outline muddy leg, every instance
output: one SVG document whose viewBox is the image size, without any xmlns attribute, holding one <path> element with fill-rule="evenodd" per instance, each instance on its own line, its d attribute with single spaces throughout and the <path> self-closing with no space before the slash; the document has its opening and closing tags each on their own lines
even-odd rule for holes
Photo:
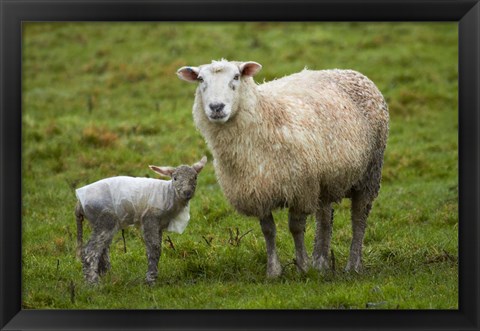
<svg viewBox="0 0 480 331">
<path fill-rule="evenodd" d="M 111 243 L 111 240 L 103 251 L 101 256 L 100 257 L 98 267 L 98 272 L 100 276 L 102 276 L 107 273 L 107 272 L 111 267 L 109 255 L 109 247 Z"/>
<path fill-rule="evenodd" d="M 101 232 L 93 232 L 91 237 L 85 249 L 83 260 L 83 270 L 85 278 L 88 283 L 94 284 L 98 282 L 99 272 L 104 270 L 105 266 L 100 264 L 100 260 L 102 255 L 104 251 L 111 242 L 113 237 L 114 232 L 105 230 Z"/>
<path fill-rule="evenodd" d="M 107 251 L 117 229 L 117 224 L 115 214 L 108 210 L 103 210 L 98 217 L 91 222 L 93 229 L 91 237 L 85 248 L 83 256 L 83 270 L 85 278 L 88 283 L 94 284 L 98 282 L 99 272 L 99 266 L 103 270 L 105 266 L 100 264 L 100 259 L 106 249 Z"/>
<path fill-rule="evenodd" d="M 161 253 L 162 233 L 160 229 L 159 223 L 157 219 L 153 217 L 146 217 L 144 221 L 143 230 L 144 238 L 146 247 L 146 251 L 148 263 L 148 269 L 146 275 L 146 282 L 151 285 L 155 284 L 158 274 L 158 265 Z"/>
<path fill-rule="evenodd" d="M 83 252 L 83 226 L 84 214 L 83 209 L 79 201 L 78 200 L 75 208 L 75 212 L 77 229 L 77 238 L 76 257 L 81 260 L 82 260 Z"/>
<path fill-rule="evenodd" d="M 306 272 L 308 269 L 308 255 L 305 248 L 304 239 L 305 228 L 307 215 L 303 214 L 295 214 L 290 208 L 289 213 L 289 229 L 293 237 L 295 246 L 296 254 L 296 261 L 297 269 L 302 272 Z"/>
<path fill-rule="evenodd" d="M 347 271 L 351 271 L 360 272 L 362 267 L 362 249 L 368 216 L 372 206 L 371 198 L 361 192 L 355 192 L 352 197 L 351 213 L 352 231 L 353 233 L 350 251 L 350 255 L 349 260 L 345 269 Z"/>
<path fill-rule="evenodd" d="M 330 249 L 330 245 L 332 233 L 333 221 L 333 210 L 330 203 L 326 204 L 322 204 L 319 208 L 316 213 L 316 230 L 314 243 L 313 256 L 313 267 L 318 270 L 328 270 L 330 267 L 328 259 Z"/>
<path fill-rule="evenodd" d="M 277 277 L 281 274 L 282 270 L 276 251 L 275 242 L 276 232 L 276 228 L 272 214 L 270 214 L 260 219 L 261 228 L 265 239 L 266 244 L 267 258 L 267 278 L 273 278 Z"/>
</svg>

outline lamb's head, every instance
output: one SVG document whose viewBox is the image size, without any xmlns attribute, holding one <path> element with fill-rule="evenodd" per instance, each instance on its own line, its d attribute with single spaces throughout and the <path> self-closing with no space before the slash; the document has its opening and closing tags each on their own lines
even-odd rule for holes
<svg viewBox="0 0 480 331">
<path fill-rule="evenodd" d="M 214 61 L 210 64 L 202 65 L 198 67 L 185 66 L 177 70 L 177 74 L 179 78 L 189 82 L 198 82 L 197 96 L 208 119 L 212 122 L 225 123 L 235 114 L 238 109 L 239 103 L 241 96 L 243 84 L 245 84 L 247 79 L 251 79 L 262 67 L 260 64 L 251 61 L 247 62 L 231 62 L 224 60 L 219 61 Z"/>
<path fill-rule="evenodd" d="M 186 201 L 190 200 L 193 196 L 195 192 L 197 180 L 197 175 L 200 173 L 207 161 L 207 157 L 205 155 L 200 161 L 196 163 L 191 166 L 183 165 L 177 167 L 161 166 L 163 167 L 149 165 L 150 169 L 161 175 L 166 176 L 172 178 L 172 184 L 175 191 L 175 194 L 183 200 Z"/>
</svg>

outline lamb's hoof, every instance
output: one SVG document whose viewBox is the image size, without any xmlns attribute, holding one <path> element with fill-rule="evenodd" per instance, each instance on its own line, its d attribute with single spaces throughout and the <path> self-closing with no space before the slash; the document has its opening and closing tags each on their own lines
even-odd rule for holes
<svg viewBox="0 0 480 331">
<path fill-rule="evenodd" d="M 106 265 L 108 266 L 100 266 L 98 270 L 98 274 L 101 276 L 104 276 L 110 269 L 110 265 Z"/>
<path fill-rule="evenodd" d="M 109 269 L 101 269 L 103 270 L 99 270 L 99 276 L 102 277 L 103 277 L 107 274 L 108 270 Z"/>
<path fill-rule="evenodd" d="M 322 272 L 326 271 L 330 269 L 330 266 L 327 259 L 323 256 L 319 256 L 319 257 L 313 259 L 313 263 L 312 264 L 314 269 L 318 270 L 318 271 Z"/>
<path fill-rule="evenodd" d="M 155 285 L 157 277 L 154 275 L 147 274 L 147 275 L 145 280 L 147 285 L 151 286 Z"/>
<path fill-rule="evenodd" d="M 94 276 L 96 277 L 86 277 L 86 279 L 85 279 L 88 285 L 89 285 L 93 286 L 98 285 L 99 281 L 99 280 L 98 276 Z"/>
</svg>

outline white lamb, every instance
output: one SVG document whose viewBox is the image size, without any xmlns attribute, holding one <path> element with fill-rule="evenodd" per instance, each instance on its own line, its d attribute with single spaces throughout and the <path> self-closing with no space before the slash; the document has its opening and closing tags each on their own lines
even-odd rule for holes
<svg viewBox="0 0 480 331">
<path fill-rule="evenodd" d="M 171 177 L 169 181 L 157 179 L 120 176 L 103 179 L 75 190 L 78 200 L 75 210 L 77 225 L 77 256 L 82 257 L 84 277 L 90 283 L 97 283 L 99 276 L 107 272 L 110 267 L 109 248 L 114 235 L 117 231 L 132 225 L 138 226 L 142 229 L 147 252 L 148 266 L 146 281 L 151 284 L 155 282 L 158 272 L 158 264 L 161 252 L 162 234 L 164 230 L 182 233 L 189 222 L 189 202 L 195 192 L 197 180 L 197 175 L 203 168 L 208 158 L 204 157 L 192 166 L 166 167 L 149 166 L 152 170 L 161 175 Z M 89 221 L 93 232 L 83 253 L 83 230 L 82 225 L 84 217 Z"/>
<path fill-rule="evenodd" d="M 329 268 L 328 258 L 331 237 L 333 217 L 332 203 L 348 197 L 352 200 L 352 220 L 353 238 L 346 270 L 360 271 L 361 267 L 362 248 L 367 219 L 373 200 L 377 197 L 380 185 L 384 151 L 387 139 L 389 118 L 387 104 L 377 87 L 366 76 L 351 70 L 328 70 L 316 71 L 306 70 L 257 86 L 252 77 L 262 68 L 257 62 L 230 62 L 222 60 L 197 67 L 182 67 L 177 72 L 178 78 L 191 82 L 198 82 L 193 109 L 194 122 L 206 141 L 214 157 L 214 166 L 219 183 L 227 199 L 242 214 L 259 217 L 266 243 L 267 255 L 267 276 L 276 277 L 282 272 L 275 246 L 276 227 L 271 213 L 275 208 L 289 207 L 289 228 L 293 236 L 296 249 L 296 263 L 301 272 L 308 269 L 308 257 L 304 244 L 305 221 L 308 214 L 316 214 L 317 227 L 313 252 L 313 266 L 320 270 Z"/>
</svg>

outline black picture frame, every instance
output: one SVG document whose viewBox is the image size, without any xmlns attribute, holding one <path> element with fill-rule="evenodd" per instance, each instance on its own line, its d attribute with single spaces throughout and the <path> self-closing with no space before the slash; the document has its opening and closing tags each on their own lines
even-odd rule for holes
<svg viewBox="0 0 480 331">
<path fill-rule="evenodd" d="M 103 329 L 142 330 L 268 330 L 347 329 L 385 329 L 480 330 L 479 300 L 480 296 L 479 247 L 479 185 L 480 155 L 479 150 L 480 82 L 480 2 L 471 0 L 375 1 L 340 0 L 336 1 L 304 0 L 259 1 L 247 0 L 222 1 L 218 0 L 143 0 L 101 1 L 81 0 L 0 0 L 1 26 L 0 35 L 1 49 L 0 176 L 0 330 Z M 21 119 L 21 28 L 24 21 L 456 21 L 459 25 L 459 248 L 459 310 L 238 310 L 21 310 Z"/>
</svg>

